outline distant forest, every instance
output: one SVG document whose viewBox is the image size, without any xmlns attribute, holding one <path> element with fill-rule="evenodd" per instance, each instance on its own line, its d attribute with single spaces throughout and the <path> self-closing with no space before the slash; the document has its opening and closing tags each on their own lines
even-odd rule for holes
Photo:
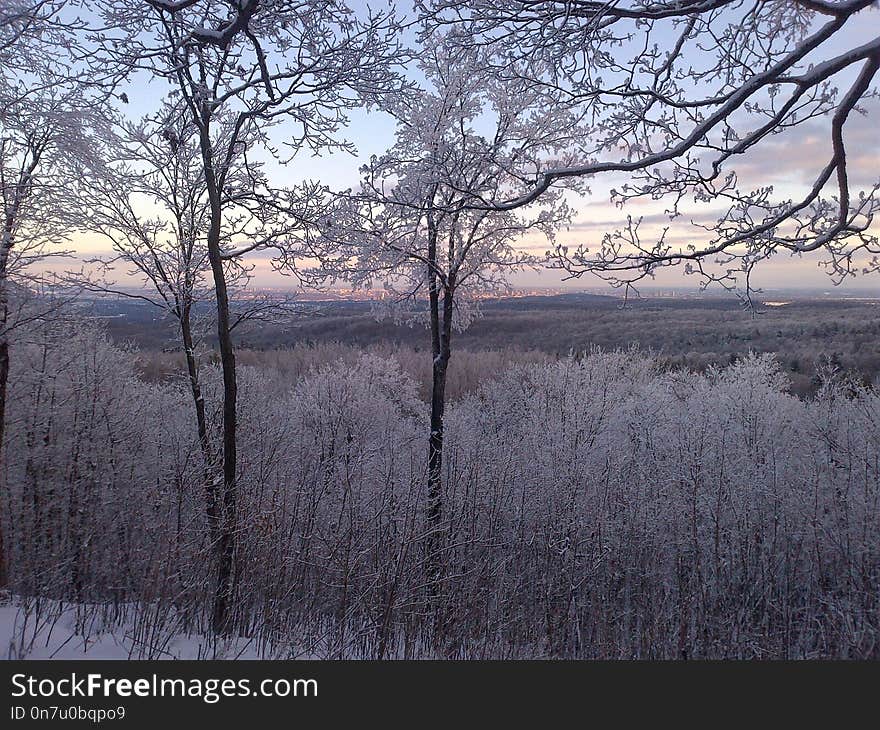
<svg viewBox="0 0 880 730">
<path fill-rule="evenodd" d="M 817 366 L 828 364 L 869 384 L 876 384 L 880 375 L 880 301 L 795 299 L 781 307 L 757 304 L 754 312 L 744 310 L 734 297 L 630 299 L 624 308 L 621 298 L 584 294 L 493 299 L 482 304 L 482 316 L 457 337 L 459 353 L 450 363 L 451 395 L 467 393 L 484 379 L 479 370 L 492 371 L 499 362 L 519 363 L 544 361 L 595 349 L 612 350 L 636 347 L 652 353 L 665 366 L 703 370 L 710 365 L 727 365 L 751 352 L 774 354 L 790 382 L 790 392 L 799 396 L 814 395 L 818 386 Z M 381 354 L 395 354 L 405 368 L 427 389 L 430 377 L 429 364 L 414 356 L 430 346 L 427 329 L 378 318 L 375 306 L 365 302 L 332 301 L 297 305 L 297 312 L 278 317 L 276 322 L 249 322 L 237 333 L 243 361 L 297 370 L 348 354 L 352 358 L 363 347 Z M 147 379 L 164 379 L 184 368 L 173 320 L 156 317 L 154 308 L 124 299 L 86 301 L 82 306 L 107 323 L 108 333 L 118 342 L 136 345 L 138 365 Z"/>
</svg>

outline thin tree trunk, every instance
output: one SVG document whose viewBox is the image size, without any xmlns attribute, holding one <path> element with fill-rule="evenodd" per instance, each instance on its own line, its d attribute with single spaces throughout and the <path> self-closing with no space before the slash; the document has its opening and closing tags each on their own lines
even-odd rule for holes
<svg viewBox="0 0 880 730">
<path fill-rule="evenodd" d="M 7 265 L 12 244 L 12 235 L 14 220 L 12 214 L 8 214 L 5 219 L 2 240 L 0 244 L 0 591 L 7 590 L 9 582 L 9 577 L 3 526 L 3 509 L 6 501 L 4 448 L 5 442 L 5 415 L 10 364 L 8 335 L 7 330 L 8 312 Z"/>
<path fill-rule="evenodd" d="M 439 287 L 433 283 L 429 290 L 430 304 L 433 363 L 429 445 L 428 453 L 427 514 L 427 573 L 432 596 L 436 596 L 442 576 L 442 539 L 441 530 L 443 511 L 442 478 L 445 400 L 448 366 L 451 355 L 452 312 L 452 293 L 447 286 L 443 286 L 443 298 L 441 303 Z"/>
<path fill-rule="evenodd" d="M 212 616 L 212 629 L 216 634 L 228 633 L 230 626 L 229 608 L 232 600 L 235 550 L 237 496 L 236 492 L 237 422 L 236 408 L 237 388 L 235 356 L 232 338 L 227 285 L 220 246 L 222 203 L 214 168 L 209 126 L 207 114 L 203 119 L 200 138 L 205 176 L 211 210 L 211 217 L 207 240 L 208 255 L 213 277 L 216 300 L 218 341 L 223 379 L 223 477 L 221 525 L 217 548 L 218 568 Z"/>
<path fill-rule="evenodd" d="M 10 362 L 8 341 L 5 330 L 6 322 L 5 291 L 1 296 L 0 308 L 2 320 L 0 324 L 0 485 L 5 486 L 5 469 L 3 449 L 5 434 L 5 413 Z M 3 508 L 5 504 L 5 487 L 0 493 L 0 591 L 7 589 L 9 581 L 3 527 Z M 5 282 L 0 282 L 0 286 L 5 290 Z"/>
<path fill-rule="evenodd" d="M 5 495 L 5 466 L 3 458 L 3 449 L 5 433 L 5 414 L 9 369 L 9 348 L 7 328 L 8 320 L 8 291 L 7 287 L 9 254 L 14 244 L 14 234 L 19 221 L 19 212 L 26 196 L 30 182 L 38 167 L 48 139 L 38 140 L 34 139 L 29 141 L 31 156 L 29 164 L 22 169 L 11 205 L 4 212 L 2 236 L 0 236 L 0 590 L 7 589 L 9 580 L 8 567 L 3 531 L 3 516 L 2 512 Z"/>
<path fill-rule="evenodd" d="M 427 517 L 430 542 L 436 550 L 429 551 L 429 570 L 436 578 L 440 567 L 436 564 L 440 557 L 436 555 L 437 535 L 442 518 L 442 462 L 444 431 L 445 392 L 448 355 L 444 358 L 441 354 L 440 358 L 435 356 L 432 372 L 432 388 L 428 461 L 428 492 Z"/>
<path fill-rule="evenodd" d="M 201 388 L 192 333 L 190 304 L 185 304 L 180 309 L 180 325 L 190 385 L 197 420 L 197 433 L 203 460 L 203 473 L 206 501 L 206 510 L 212 546 L 218 541 L 220 536 L 220 518 L 219 509 L 220 497 L 218 493 L 215 466 L 208 431 L 204 400 Z"/>
</svg>

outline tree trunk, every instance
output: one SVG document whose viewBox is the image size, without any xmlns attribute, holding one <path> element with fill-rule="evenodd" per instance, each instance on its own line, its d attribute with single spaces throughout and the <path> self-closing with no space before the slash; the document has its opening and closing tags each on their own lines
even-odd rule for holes
<svg viewBox="0 0 880 730">
<path fill-rule="evenodd" d="M 235 552 L 237 495 L 236 491 L 237 423 L 236 409 L 237 387 L 234 346 L 232 339 L 227 286 L 220 243 L 222 212 L 221 196 L 213 164 L 208 112 L 202 120 L 200 139 L 207 188 L 211 210 L 211 217 L 207 240 L 208 255 L 214 282 L 217 313 L 217 327 L 223 383 L 223 482 L 219 537 L 216 545 L 217 563 L 217 578 L 212 616 L 212 628 L 215 634 L 229 633 L 230 627 L 230 606 L 232 599 Z"/>
<path fill-rule="evenodd" d="M 442 476 L 444 429 L 445 397 L 448 367 L 451 354 L 452 306 L 452 292 L 444 285 L 442 304 L 439 298 L 439 287 L 432 286 L 429 293 L 430 299 L 433 363 L 429 445 L 428 450 L 427 513 L 427 576 L 432 596 L 436 597 L 442 577 L 442 537 L 443 487 Z"/>
<path fill-rule="evenodd" d="M 4 211 L 2 236 L 0 236 L 0 592 L 8 587 L 9 578 L 3 530 L 3 517 L 2 512 L 5 494 L 5 466 L 3 458 L 3 449 L 5 434 L 5 414 L 9 369 L 9 349 L 7 329 L 8 321 L 8 292 L 7 285 L 9 256 L 14 243 L 14 234 L 19 221 L 19 212 L 27 195 L 28 185 L 39 165 L 47 140 L 40 141 L 33 139 L 29 141 L 30 163 L 22 169 L 18 184 L 10 207 Z"/>
<path fill-rule="evenodd" d="M 427 511 L 428 527 L 432 535 L 437 533 L 442 517 L 442 461 L 444 430 L 445 393 L 448 356 L 435 357 L 432 373 L 432 388 L 429 443 L 428 456 L 428 500 Z"/>
<path fill-rule="evenodd" d="M 226 633 L 229 628 L 229 607 L 232 597 L 232 580 L 235 555 L 236 515 L 237 501 L 236 484 L 237 428 L 236 400 L 237 396 L 237 386 L 235 356 L 230 328 L 229 305 L 225 277 L 220 256 L 218 236 L 213 246 L 209 236 L 209 255 L 214 276 L 218 319 L 218 336 L 223 382 L 223 481 L 219 539 L 217 544 L 218 570 L 212 625 L 214 633 Z"/>
<path fill-rule="evenodd" d="M 197 420 L 197 433 L 203 460 L 203 473 L 206 503 L 206 510 L 212 546 L 220 540 L 220 516 L 219 512 L 220 498 L 217 487 L 216 472 L 208 431 L 204 400 L 202 393 L 195 354 L 191 323 L 191 305 L 188 303 L 180 307 L 180 325 L 190 385 Z"/>
<path fill-rule="evenodd" d="M 3 528 L 3 508 L 6 502 L 4 449 L 5 441 L 5 414 L 10 363 L 9 354 L 9 345 L 7 329 L 8 315 L 7 265 L 12 244 L 12 234 L 14 223 L 12 215 L 8 214 L 5 219 L 2 240 L 0 244 L 0 592 L 8 588 L 9 578 L 5 539 Z"/>
<path fill-rule="evenodd" d="M 0 295 L 3 301 L 0 305 L 2 309 L 2 322 L 0 322 L 0 484 L 5 485 L 5 467 L 3 453 L 3 449 L 5 434 L 5 413 L 9 368 L 9 346 L 5 330 L 6 322 L 6 310 L 5 295 Z M 6 590 L 9 582 L 3 528 L 3 506 L 5 502 L 5 488 L 0 493 L 0 591 Z M 5 284 L 0 281 L 0 287 L 5 288 Z"/>
</svg>

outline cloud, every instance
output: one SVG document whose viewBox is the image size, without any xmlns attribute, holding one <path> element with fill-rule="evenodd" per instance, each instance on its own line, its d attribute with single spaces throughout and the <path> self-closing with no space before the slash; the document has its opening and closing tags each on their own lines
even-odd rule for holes
<svg viewBox="0 0 880 730">
<path fill-rule="evenodd" d="M 726 168 L 737 172 L 742 186 L 773 185 L 811 186 L 821 170 L 830 160 L 832 155 L 831 136 L 831 117 L 810 120 L 766 138 L 742 157 L 730 160 Z M 844 128 L 844 142 L 847 153 L 847 168 L 851 185 L 857 188 L 873 186 L 880 178 L 880 148 L 878 144 L 877 119 L 880 114 L 880 102 L 870 99 L 863 103 L 867 116 L 855 111 L 851 113 Z"/>
</svg>

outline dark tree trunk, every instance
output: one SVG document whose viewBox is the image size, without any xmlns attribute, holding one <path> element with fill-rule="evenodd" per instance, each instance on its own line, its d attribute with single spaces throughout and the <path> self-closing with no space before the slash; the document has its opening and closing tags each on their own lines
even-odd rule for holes
<svg viewBox="0 0 880 730">
<path fill-rule="evenodd" d="M 237 522 L 237 488 L 236 484 L 237 426 L 236 404 L 237 390 L 235 355 L 232 337 L 227 286 L 220 243 L 222 211 L 221 193 L 214 168 L 209 126 L 210 117 L 208 112 L 203 118 L 200 137 L 206 184 L 211 208 L 211 217 L 207 240 L 208 255 L 214 282 L 217 313 L 217 327 L 223 383 L 223 484 L 221 498 L 219 535 L 216 542 L 217 572 L 212 619 L 212 630 L 218 634 L 228 633 L 230 629 L 230 605 L 232 601 Z"/>
<path fill-rule="evenodd" d="M 229 607 L 232 597 L 232 581 L 235 550 L 237 494 L 236 489 L 237 425 L 236 403 L 237 387 L 235 356 L 231 333 L 228 296 L 219 245 L 219 225 L 218 234 L 213 245 L 209 235 L 209 255 L 214 276 L 218 319 L 218 336 L 223 382 L 223 482 L 219 538 L 217 542 L 218 572 L 212 626 L 215 633 L 226 633 L 229 628 Z"/>
<path fill-rule="evenodd" d="M 191 323 L 191 305 L 188 303 L 180 307 L 180 324 L 192 397 L 196 415 L 198 439 L 203 460 L 203 473 L 206 502 L 206 511 L 212 544 L 218 543 L 220 536 L 220 497 L 218 490 L 217 474 L 208 432 L 205 406 L 198 371 L 198 366 L 195 355 Z"/>
<path fill-rule="evenodd" d="M 0 590 L 7 589 L 9 581 L 8 565 L 3 532 L 3 517 L 2 512 L 5 496 L 5 468 L 3 453 L 5 433 L 5 415 L 9 370 L 8 315 L 8 298 L 7 281 L 9 256 L 14 243 L 14 236 L 22 203 L 27 195 L 27 188 L 19 185 L 11 206 L 4 211 L 3 228 L 0 238 Z M 30 163 L 19 180 L 29 180 L 38 168 L 45 146 L 49 142 L 47 138 L 41 141 L 29 140 L 29 147 L 31 154 Z"/>
<path fill-rule="evenodd" d="M 8 315 L 7 265 L 12 244 L 12 235 L 14 224 L 14 217 L 10 213 L 5 217 L 2 240 L 0 244 L 0 592 L 8 588 L 9 578 L 5 539 L 3 528 L 3 509 L 6 500 L 4 450 L 5 440 L 5 414 L 10 364 L 8 335 L 7 331 Z"/>
<path fill-rule="evenodd" d="M 442 542 L 443 487 L 442 478 L 445 398 L 448 367 L 451 354 L 453 283 L 447 280 L 441 284 L 435 271 L 431 270 L 429 274 L 429 297 L 432 346 L 432 385 L 427 480 L 427 530 L 426 563 L 429 591 L 432 599 L 436 599 L 443 571 Z M 429 261 L 436 261 L 437 230 L 431 225 L 429 229 Z"/>
<path fill-rule="evenodd" d="M 439 337 L 435 338 L 438 344 L 433 351 L 432 384 L 429 446 L 428 455 L 428 520 L 429 530 L 433 533 L 437 532 L 442 519 L 442 473 L 446 387 L 449 360 L 451 356 L 451 298 L 446 294 L 442 303 L 442 314 L 437 323 Z M 432 316 L 432 331 L 434 328 L 434 320 Z"/>
<path fill-rule="evenodd" d="M 5 484 L 5 469 L 3 451 L 5 432 L 5 412 L 9 371 L 9 346 L 5 331 L 6 321 L 6 306 L 4 300 L 0 306 L 2 310 L 2 321 L 0 321 L 0 484 Z M 5 489 L 0 492 L 0 591 L 6 590 L 9 581 L 4 538 L 2 509 L 5 502 Z"/>
</svg>

